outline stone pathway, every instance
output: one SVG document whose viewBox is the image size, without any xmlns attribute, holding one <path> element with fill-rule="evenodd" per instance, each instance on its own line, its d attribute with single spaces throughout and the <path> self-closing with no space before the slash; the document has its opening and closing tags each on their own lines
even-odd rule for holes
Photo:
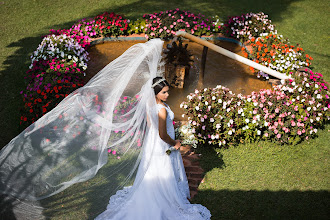
<svg viewBox="0 0 330 220">
<path fill-rule="evenodd" d="M 187 176 L 190 190 L 190 195 L 192 200 L 197 193 L 199 184 L 203 182 L 204 174 L 204 170 L 200 167 L 199 160 L 199 155 L 198 155 L 193 152 L 191 152 L 191 146 L 182 146 L 180 150 L 182 156 L 183 162 Z"/>
</svg>

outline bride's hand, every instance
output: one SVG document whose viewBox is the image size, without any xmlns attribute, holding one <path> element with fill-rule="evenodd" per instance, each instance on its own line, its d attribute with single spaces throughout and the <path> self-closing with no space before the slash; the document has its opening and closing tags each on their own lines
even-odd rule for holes
<svg viewBox="0 0 330 220">
<path fill-rule="evenodd" d="M 181 146 L 181 141 L 179 140 L 175 140 L 176 144 L 175 143 L 174 147 L 177 151 Z"/>
</svg>

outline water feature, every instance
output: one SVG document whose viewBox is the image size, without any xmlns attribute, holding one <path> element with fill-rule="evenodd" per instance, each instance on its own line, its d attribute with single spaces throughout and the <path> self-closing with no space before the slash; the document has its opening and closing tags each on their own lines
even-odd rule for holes
<svg viewBox="0 0 330 220">
<path fill-rule="evenodd" d="M 207 55 L 204 76 L 204 83 L 203 87 L 216 87 L 217 85 L 221 85 L 227 87 L 235 93 L 240 93 L 244 95 L 248 95 L 253 91 L 258 91 L 261 89 L 270 89 L 271 85 L 266 81 L 261 80 L 256 77 L 249 68 L 250 67 L 211 50 L 209 48 Z M 188 48 L 194 56 L 194 64 L 185 78 L 184 87 L 183 89 L 173 88 L 170 91 L 170 96 L 167 102 L 171 107 L 175 114 L 175 120 L 181 120 L 183 112 L 179 106 L 182 101 L 186 100 L 186 96 L 197 88 L 198 84 L 199 72 L 201 68 L 201 63 L 203 48 L 203 46 L 193 42 L 185 42 L 183 44 L 188 44 Z M 146 41 L 110 41 L 95 45 L 89 48 L 90 58 L 87 71 L 86 80 L 88 80 L 110 62 L 118 57 L 126 51 L 130 47 L 135 44 Z M 241 47 L 234 43 L 223 41 L 219 41 L 215 44 L 242 56 Z M 164 42 L 164 47 L 165 47 L 168 42 Z"/>
</svg>

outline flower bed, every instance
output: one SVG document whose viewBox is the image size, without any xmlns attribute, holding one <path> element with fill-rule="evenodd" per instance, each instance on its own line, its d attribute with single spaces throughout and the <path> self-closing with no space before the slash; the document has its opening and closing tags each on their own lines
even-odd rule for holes
<svg viewBox="0 0 330 220">
<path fill-rule="evenodd" d="M 188 100 L 180 105 L 184 109 L 196 139 L 201 143 L 206 143 L 219 146 L 238 143 L 253 142 L 259 140 L 268 140 L 280 143 L 293 144 L 297 144 L 303 140 L 315 137 L 317 130 L 323 126 L 330 118 L 329 84 L 325 82 L 321 74 L 310 71 L 306 71 L 293 75 L 294 80 L 285 80 L 282 85 L 274 87 L 274 90 L 262 90 L 255 92 L 248 96 L 236 95 L 232 93 L 229 89 L 221 86 L 214 88 L 206 88 L 202 90 L 197 90 L 188 96 Z"/>
<path fill-rule="evenodd" d="M 54 107 L 68 94 L 84 84 L 83 77 L 87 68 L 88 54 L 86 50 L 93 39 L 108 37 L 126 36 L 131 34 L 144 33 L 147 39 L 159 37 L 165 39 L 173 38 L 176 31 L 183 30 L 196 36 L 221 34 L 239 40 L 246 45 L 247 50 L 243 47 L 245 56 L 254 61 L 286 74 L 291 74 L 301 67 L 310 67 L 312 58 L 299 46 L 291 45 L 288 40 L 277 34 L 275 27 L 264 13 L 251 13 L 230 17 L 223 24 L 217 15 L 209 19 L 203 15 L 176 9 L 152 14 L 146 14 L 141 18 L 131 22 L 122 15 L 106 12 L 94 17 L 80 20 L 69 29 L 55 30 L 50 30 L 50 34 L 46 36 L 31 57 L 31 64 L 25 78 L 27 82 L 26 91 L 21 91 L 25 105 L 21 110 L 21 126 L 25 127 L 35 121 Z M 294 81 L 286 81 L 284 85 L 275 87 L 274 90 L 262 90 L 245 97 L 239 94 L 235 95 L 228 89 L 221 86 L 214 88 L 206 88 L 188 96 L 188 101 L 181 104 L 189 118 L 190 124 L 177 130 L 181 137 L 185 137 L 189 143 L 196 143 L 191 134 L 200 142 L 219 145 L 229 145 L 227 143 L 248 142 L 265 139 L 283 143 L 295 144 L 304 139 L 315 137 L 318 128 L 322 127 L 329 119 L 329 85 L 323 79 L 321 74 L 308 71 L 294 76 Z M 269 79 L 268 74 L 252 69 L 257 75 Z"/>
</svg>

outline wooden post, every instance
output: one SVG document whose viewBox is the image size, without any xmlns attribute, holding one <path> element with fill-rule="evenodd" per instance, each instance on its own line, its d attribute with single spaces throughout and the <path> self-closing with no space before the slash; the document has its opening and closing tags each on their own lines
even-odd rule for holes
<svg viewBox="0 0 330 220">
<path fill-rule="evenodd" d="M 265 66 L 264 66 L 253 61 L 243 57 L 223 48 L 211 43 L 183 31 L 177 31 L 175 36 L 182 36 L 186 38 L 208 47 L 213 50 L 226 56 L 233 59 L 255 68 L 275 77 L 281 79 L 292 79 L 292 77 L 286 75 L 278 72 Z"/>
<path fill-rule="evenodd" d="M 207 53 L 208 51 L 208 47 L 204 46 L 202 55 L 201 66 L 201 70 L 199 74 L 198 88 L 202 88 L 204 84 L 204 78 L 205 68 Z"/>
</svg>

